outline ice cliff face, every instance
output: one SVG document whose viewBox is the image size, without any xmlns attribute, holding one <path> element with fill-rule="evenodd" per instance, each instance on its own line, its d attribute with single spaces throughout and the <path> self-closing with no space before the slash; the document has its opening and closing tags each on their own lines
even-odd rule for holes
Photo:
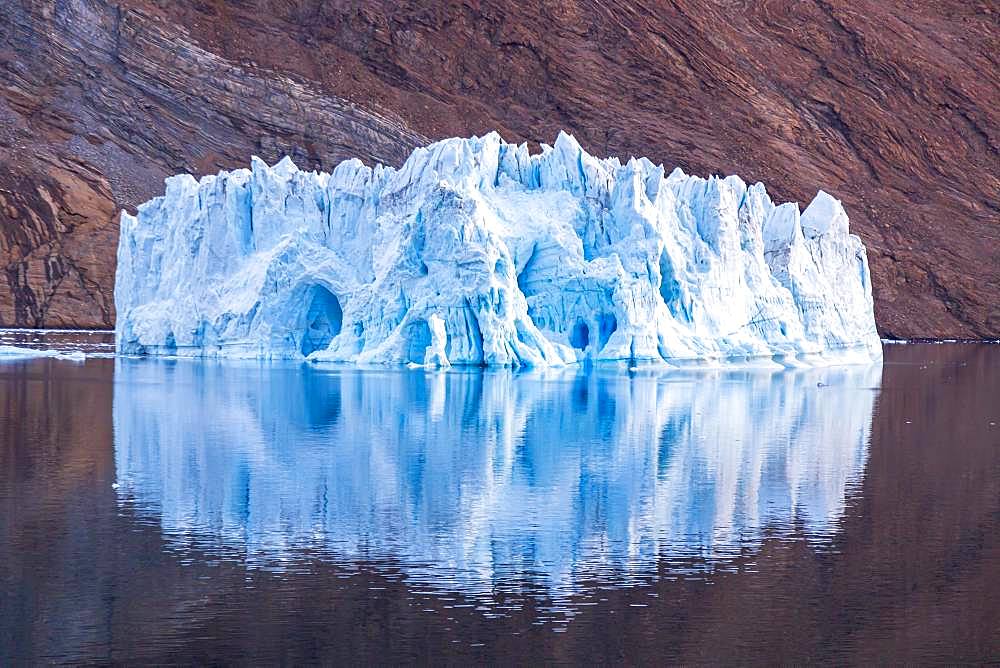
<svg viewBox="0 0 1000 668">
<path fill-rule="evenodd" d="M 738 176 L 705 179 L 665 170 L 645 159 L 596 159 L 565 133 L 535 156 L 523 145 L 505 144 L 496 133 L 480 138 L 445 140 L 415 151 L 400 169 L 345 160 L 331 174 L 300 171 L 287 157 L 272 168 L 254 157 L 251 167 L 196 180 L 188 174 L 166 179 L 166 194 L 140 206 L 136 216 L 122 213 L 115 295 L 120 353 L 287 358 L 365 363 L 468 364 L 527 366 L 560 365 L 585 360 L 652 361 L 773 359 L 788 364 L 869 359 L 880 355 L 865 248 L 848 230 L 848 219 L 840 202 L 822 191 L 801 214 L 796 204 L 774 205 L 760 183 L 748 187 Z"/>
</svg>

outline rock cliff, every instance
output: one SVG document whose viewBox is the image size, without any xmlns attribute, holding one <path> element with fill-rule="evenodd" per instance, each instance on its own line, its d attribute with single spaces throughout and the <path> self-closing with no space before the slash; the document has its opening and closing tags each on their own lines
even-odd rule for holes
<svg viewBox="0 0 1000 668">
<path fill-rule="evenodd" d="M 699 175 L 739 173 L 749 181 L 764 180 L 777 199 L 807 202 L 820 186 L 842 200 L 870 252 L 877 318 L 884 336 L 1000 337 L 1000 110 L 998 11 L 993 2 L 866 0 L 666 2 L 469 2 L 428 6 L 310 0 L 175 3 L 164 0 L 11 0 L 4 5 L 0 37 L 0 325 L 103 327 L 114 323 L 113 296 L 118 213 L 163 191 L 162 178 L 177 172 L 204 174 L 243 165 L 253 153 L 271 162 L 288 153 L 300 167 L 327 169 L 350 156 L 399 165 L 414 147 L 442 137 L 499 131 L 508 141 L 546 141 L 564 127 L 596 154 L 643 155 Z"/>
</svg>

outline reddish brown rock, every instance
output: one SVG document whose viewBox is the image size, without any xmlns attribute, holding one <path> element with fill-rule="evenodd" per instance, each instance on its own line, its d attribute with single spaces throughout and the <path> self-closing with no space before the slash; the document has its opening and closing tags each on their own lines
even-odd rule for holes
<svg viewBox="0 0 1000 668">
<path fill-rule="evenodd" d="M 509 140 L 550 141 L 565 127 L 595 154 L 642 155 L 698 173 L 738 173 L 748 180 L 763 180 L 777 197 L 807 202 L 820 186 L 842 198 L 869 251 L 874 274 L 877 319 L 885 336 L 1000 337 L 1000 55 L 1000 12 L 992 0 L 915 2 L 896 0 L 596 2 L 443 2 L 434 7 L 362 1 L 278 0 L 177 3 L 167 0 L 9 1 L 0 25 L 0 245 L 0 325 L 107 326 L 113 321 L 112 295 L 117 212 L 159 193 L 163 176 L 179 171 L 203 173 L 246 164 L 253 152 L 271 161 L 288 152 L 301 166 L 329 168 L 348 155 L 398 164 L 412 147 L 432 139 L 498 129 Z"/>
</svg>

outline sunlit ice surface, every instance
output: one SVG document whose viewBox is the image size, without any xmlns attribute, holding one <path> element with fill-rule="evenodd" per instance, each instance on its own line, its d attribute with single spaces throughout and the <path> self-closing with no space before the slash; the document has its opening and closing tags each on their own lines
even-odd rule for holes
<svg viewBox="0 0 1000 668">
<path fill-rule="evenodd" d="M 832 544 L 847 503 L 864 476 L 874 402 L 881 380 L 881 365 L 799 370 L 623 370 L 594 368 L 536 372 L 331 369 L 289 364 L 117 359 L 113 411 L 118 502 L 160 528 L 172 551 L 243 561 L 250 568 L 292 572 L 318 558 L 349 568 L 371 563 L 398 574 L 419 590 L 459 593 L 488 608 L 508 595 L 538 597 L 566 616 L 605 586 L 628 586 L 660 577 L 709 577 L 754 553 L 765 540 L 805 540 L 818 551 Z"/>
</svg>

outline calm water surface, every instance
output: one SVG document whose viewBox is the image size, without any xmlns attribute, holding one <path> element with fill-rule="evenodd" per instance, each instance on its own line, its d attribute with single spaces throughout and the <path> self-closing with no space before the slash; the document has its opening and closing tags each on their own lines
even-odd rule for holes
<svg viewBox="0 0 1000 668">
<path fill-rule="evenodd" d="M 273 662 L 513 661 L 525 657 L 547 662 L 1000 661 L 1000 345 L 888 345 L 882 366 L 792 371 L 700 371 L 435 372 L 130 359 L 0 361 L 0 662 L 204 662 L 222 659 Z M 107 352 L 107 336 L 4 334 L 0 342 L 52 347 L 83 341 L 91 353 Z"/>
</svg>

